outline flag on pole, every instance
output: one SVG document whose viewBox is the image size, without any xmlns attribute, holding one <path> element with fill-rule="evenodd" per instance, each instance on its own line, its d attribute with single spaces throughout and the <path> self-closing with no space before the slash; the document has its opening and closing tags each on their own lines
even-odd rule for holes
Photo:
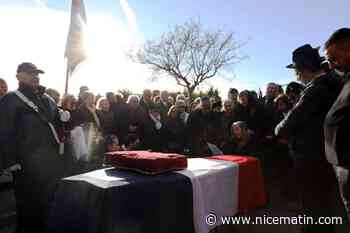
<svg viewBox="0 0 350 233">
<path fill-rule="evenodd" d="M 87 21 L 83 0 L 72 0 L 71 17 L 68 35 L 66 44 L 65 53 L 65 57 L 67 60 L 67 76 L 72 73 L 78 64 L 85 60 L 87 56 L 84 46 L 84 32 L 86 27 Z"/>
</svg>

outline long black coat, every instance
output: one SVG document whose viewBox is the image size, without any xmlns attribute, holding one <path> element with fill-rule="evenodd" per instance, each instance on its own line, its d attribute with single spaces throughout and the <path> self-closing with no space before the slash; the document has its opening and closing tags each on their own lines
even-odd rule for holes
<svg viewBox="0 0 350 233">
<path fill-rule="evenodd" d="M 325 146 L 327 159 L 331 164 L 343 166 L 350 167 L 350 152 L 349 148 L 350 142 L 350 122 L 349 124 L 350 116 L 350 85 L 349 74 L 348 76 L 348 80 L 345 84 L 342 90 L 334 104 L 327 114 L 324 127 L 325 139 Z"/>
<path fill-rule="evenodd" d="M 167 119 L 164 124 L 162 128 L 161 133 L 162 140 L 165 144 L 163 148 L 165 152 L 178 153 L 182 154 L 184 152 L 185 140 L 185 131 L 186 127 L 185 124 L 182 119 L 178 118 L 174 118 L 176 119 Z"/>
<path fill-rule="evenodd" d="M 209 128 L 212 117 L 212 112 L 204 113 L 201 109 L 197 109 L 190 113 L 187 123 L 186 128 L 186 142 L 187 146 L 190 151 L 190 156 L 202 157 L 210 155 L 210 152 L 207 144 L 207 140 Z"/>
<path fill-rule="evenodd" d="M 126 103 L 122 102 L 121 103 L 117 103 L 111 106 L 111 112 L 112 110 L 114 116 L 112 129 L 113 127 L 113 134 L 117 135 L 121 144 L 125 144 L 128 133 L 129 112 L 128 106 Z"/>
<path fill-rule="evenodd" d="M 56 182 L 65 175 L 65 171 L 66 155 L 59 155 L 59 147 L 47 123 L 43 121 L 35 111 L 29 107 L 13 93 L 10 93 L 1 99 L 0 106 L 1 111 L 0 118 L 0 153 L 5 168 L 18 163 L 22 166 L 22 170 L 15 173 L 14 180 L 17 205 L 17 213 L 20 222 L 18 224 L 28 229 L 32 227 L 36 228 L 36 232 L 40 232 L 43 223 L 47 214 L 49 201 L 55 187 Z M 58 124 L 58 110 L 56 105 L 42 93 L 36 95 L 28 87 L 20 86 L 19 90 L 29 99 L 39 107 L 39 111 L 54 124 Z"/>
<path fill-rule="evenodd" d="M 250 104 L 246 107 L 240 104 L 237 104 L 234 109 L 234 113 L 235 121 L 242 121 L 246 122 L 249 129 L 254 131 L 254 133 L 259 136 L 258 137 L 262 135 L 264 130 L 264 125 L 265 121 L 264 110 L 262 106 L 258 103 L 253 103 L 255 104 Z"/>
<path fill-rule="evenodd" d="M 332 75 L 328 74 L 320 77 L 311 82 L 307 85 L 298 102 L 291 110 L 284 119 L 284 120 L 277 125 L 275 129 L 275 135 L 280 136 L 287 135 L 289 138 L 290 147 L 295 158 L 302 159 L 325 160 L 325 151 L 323 127 L 324 120 L 327 113 L 336 99 L 342 87 L 342 83 Z"/>
</svg>

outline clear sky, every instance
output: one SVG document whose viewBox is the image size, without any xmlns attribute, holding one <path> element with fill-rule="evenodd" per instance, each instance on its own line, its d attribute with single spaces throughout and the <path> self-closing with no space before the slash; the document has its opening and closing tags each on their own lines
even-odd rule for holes
<svg viewBox="0 0 350 233">
<path fill-rule="evenodd" d="M 240 53 L 249 57 L 235 66 L 235 79 L 231 81 L 216 79 L 210 83 L 224 91 L 230 86 L 237 87 L 241 90 L 247 88 L 251 89 L 264 88 L 265 84 L 272 81 L 283 84 L 295 79 L 292 72 L 284 67 L 290 63 L 292 50 L 306 43 L 316 46 L 322 46 L 327 37 L 338 27 L 350 27 L 350 19 L 349 14 L 350 0 L 335 0 L 331 1 L 315 0 L 294 0 L 290 1 L 274 0 L 200 0 L 178 0 L 174 1 L 166 0 L 85 0 L 88 22 L 93 40 L 90 46 L 95 52 L 96 62 L 87 62 L 78 76 L 71 85 L 74 90 L 83 83 L 88 83 L 94 91 L 103 91 L 121 88 L 140 89 L 144 87 L 168 88 L 173 86 L 166 82 L 148 84 L 147 79 L 148 73 L 142 68 L 134 66 L 128 62 L 124 61 L 121 50 L 129 43 L 139 44 L 148 39 L 157 38 L 175 24 L 180 24 L 190 19 L 199 19 L 206 28 L 221 28 L 234 31 L 238 41 L 247 41 L 246 45 L 241 49 Z M 16 84 L 13 76 L 17 64 L 26 59 L 30 59 L 42 66 L 49 72 L 41 79 L 45 85 L 62 90 L 64 77 L 63 55 L 69 20 L 70 0 L 0 0 L 0 28 L 1 32 L 0 45 L 0 77 L 10 80 L 10 87 L 14 88 Z M 95 68 L 86 68 L 89 64 Z M 125 5 L 129 10 L 127 14 Z M 97 59 L 101 64 L 96 64 Z M 100 62 L 103 56 L 104 62 Z"/>
</svg>

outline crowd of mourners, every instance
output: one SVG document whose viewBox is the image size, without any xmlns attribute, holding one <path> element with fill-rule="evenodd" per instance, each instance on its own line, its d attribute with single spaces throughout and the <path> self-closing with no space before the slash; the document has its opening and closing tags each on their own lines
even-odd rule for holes
<svg viewBox="0 0 350 233">
<path fill-rule="evenodd" d="M 16 76 L 19 84 L 18 89 L 8 93 L 6 81 L 0 78 L 0 171 L 12 173 L 17 205 L 17 232 L 45 232 L 50 206 L 57 182 L 64 177 L 99 168 L 104 164 L 104 154 L 108 152 L 128 150 L 147 150 L 159 152 L 184 154 L 190 157 L 203 157 L 221 154 L 251 156 L 257 157 L 265 165 L 272 161 L 281 159 L 287 161 L 287 169 L 292 168 L 285 186 L 293 186 L 297 193 L 297 199 L 301 202 L 300 214 L 313 217 L 332 216 L 332 187 L 337 184 L 347 214 L 350 220 L 350 159 L 349 155 L 350 83 L 350 28 L 342 28 L 333 33 L 325 44 L 325 57 L 320 56 L 319 49 L 306 44 L 295 49 L 292 54 L 292 63 L 286 67 L 294 70 L 298 82 L 291 82 L 284 88 L 275 83 L 268 83 L 264 96 L 253 91 L 230 88 L 224 99 L 213 96 L 202 96 L 193 100 L 184 94 L 175 95 L 166 91 L 144 89 L 142 95 L 127 95 L 110 92 L 103 96 L 95 96 L 86 86 L 82 86 L 78 95 L 65 95 L 61 98 L 58 91 L 41 86 L 39 76 L 44 72 L 31 63 L 26 62 L 18 65 Z M 330 233 L 334 232 L 333 225 L 314 225 L 302 225 L 302 233 L 325 232 Z"/>
<path fill-rule="evenodd" d="M 71 153 L 76 158 L 81 158 L 87 161 L 102 159 L 105 152 L 125 150 L 147 150 L 160 152 L 185 154 L 191 157 L 203 157 L 215 154 L 228 154 L 258 156 L 262 145 L 267 143 L 271 146 L 287 147 L 287 142 L 286 138 L 274 136 L 274 129 L 297 101 L 304 87 L 303 85 L 296 82 L 291 82 L 284 91 L 280 85 L 273 83 L 268 83 L 265 97 L 258 96 L 257 92 L 246 90 L 239 92 L 234 88 L 230 88 L 226 99 L 222 100 L 219 96 L 212 97 L 206 96 L 198 97 L 192 101 L 183 94 L 171 94 L 167 91 L 145 89 L 142 95 L 132 95 L 124 96 L 120 93 L 107 92 L 105 96 L 95 96 L 87 86 L 82 86 L 78 95 L 66 95 L 60 98 L 60 93 L 53 89 L 49 88 L 44 91 L 61 109 L 70 113 L 70 120 L 63 124 L 59 136 L 65 139 L 67 144 L 71 146 Z M 0 80 L 0 86 L 2 95 L 6 94 L 7 89 L 5 80 Z M 86 150 L 79 148 L 79 140 L 85 138 Z"/>
</svg>

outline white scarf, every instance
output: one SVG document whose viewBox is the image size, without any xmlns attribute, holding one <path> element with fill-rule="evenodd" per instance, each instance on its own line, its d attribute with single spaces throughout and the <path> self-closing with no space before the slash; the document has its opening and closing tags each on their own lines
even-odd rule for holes
<svg viewBox="0 0 350 233">
<path fill-rule="evenodd" d="M 149 114 L 150 118 L 152 119 L 155 124 L 156 129 L 159 130 L 162 126 L 162 124 L 160 120 L 160 115 L 157 117 L 155 117 L 151 114 Z"/>
</svg>

